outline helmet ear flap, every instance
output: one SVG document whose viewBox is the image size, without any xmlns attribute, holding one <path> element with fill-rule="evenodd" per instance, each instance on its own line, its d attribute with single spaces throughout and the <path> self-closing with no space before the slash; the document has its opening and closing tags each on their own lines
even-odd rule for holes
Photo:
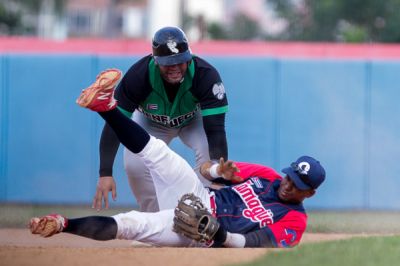
<svg viewBox="0 0 400 266">
<path fill-rule="evenodd" d="M 180 28 L 176 27 L 164 27 L 157 31 L 154 36 L 152 42 L 152 46 L 153 56 L 158 65 L 171 65 L 180 64 L 191 60 L 192 56 L 186 36 L 184 32 Z"/>
</svg>

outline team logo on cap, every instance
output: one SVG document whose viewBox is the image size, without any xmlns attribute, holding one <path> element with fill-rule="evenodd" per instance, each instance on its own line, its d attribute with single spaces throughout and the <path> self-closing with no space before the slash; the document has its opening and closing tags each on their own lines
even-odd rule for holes
<svg viewBox="0 0 400 266">
<path fill-rule="evenodd" d="M 175 53 L 179 53 L 179 50 L 175 47 L 177 47 L 177 43 L 175 41 L 169 40 L 168 40 L 166 44 L 168 48 L 169 48 L 171 52 Z"/>
<path fill-rule="evenodd" d="M 302 162 L 298 164 L 299 172 L 300 174 L 304 175 L 308 175 L 308 173 L 310 169 L 311 168 L 309 163 L 307 162 Z"/>
</svg>

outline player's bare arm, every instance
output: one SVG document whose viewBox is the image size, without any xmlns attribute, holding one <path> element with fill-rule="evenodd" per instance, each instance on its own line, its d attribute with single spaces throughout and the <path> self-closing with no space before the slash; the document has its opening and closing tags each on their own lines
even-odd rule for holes
<svg viewBox="0 0 400 266">
<path fill-rule="evenodd" d="M 216 178 L 222 177 L 223 178 L 230 181 L 237 182 L 241 182 L 242 180 L 243 179 L 236 174 L 239 172 L 239 168 L 237 167 L 233 161 L 229 160 L 225 161 L 225 159 L 221 157 L 218 162 L 212 161 L 208 161 L 202 164 L 201 168 L 200 169 L 200 173 L 206 178 L 211 181 L 212 181 Z"/>
</svg>

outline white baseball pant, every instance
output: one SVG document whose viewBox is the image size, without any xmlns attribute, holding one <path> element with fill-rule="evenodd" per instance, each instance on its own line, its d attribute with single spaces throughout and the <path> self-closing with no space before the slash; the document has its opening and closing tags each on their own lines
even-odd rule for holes
<svg viewBox="0 0 400 266">
<path fill-rule="evenodd" d="M 145 117 L 142 113 L 135 111 L 132 118 L 135 122 L 145 129 L 149 134 L 163 141 L 169 145 L 173 138 L 179 137 L 183 143 L 194 151 L 196 160 L 195 172 L 205 187 L 211 183 L 199 173 L 200 165 L 209 159 L 208 143 L 203 126 L 202 117 L 200 112 L 198 112 L 191 122 L 187 125 L 181 128 L 169 128 L 158 124 Z M 138 155 L 133 153 L 126 149 L 124 151 L 124 165 L 125 169 L 131 189 L 139 205 L 140 211 L 153 212 L 167 208 L 172 208 L 172 205 L 168 205 L 158 206 L 157 195 L 154 182 L 150 172 Z"/>
<path fill-rule="evenodd" d="M 199 246 L 200 244 L 176 233 L 172 229 L 173 225 L 174 209 L 182 195 L 189 193 L 193 193 L 198 196 L 211 212 L 209 190 L 205 188 L 190 165 L 181 157 L 169 148 L 165 142 L 152 136 L 149 142 L 141 152 L 137 154 L 139 158 L 148 170 L 153 181 L 158 204 L 162 211 L 150 213 L 146 212 L 131 211 L 113 216 L 118 226 L 117 239 L 134 240 L 158 246 Z"/>
</svg>

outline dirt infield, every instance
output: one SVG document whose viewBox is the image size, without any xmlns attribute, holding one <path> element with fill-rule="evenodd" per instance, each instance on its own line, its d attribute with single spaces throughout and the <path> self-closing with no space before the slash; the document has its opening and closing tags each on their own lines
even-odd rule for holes
<svg viewBox="0 0 400 266">
<path fill-rule="evenodd" d="M 131 241 L 117 240 L 101 242 L 67 234 L 62 234 L 46 239 L 33 235 L 26 229 L 0 229 L 0 265 L 39 265 L 43 266 L 52 265 L 64 266 L 75 265 L 94 265 L 98 266 L 123 265 L 139 265 L 143 266 L 152 265 L 171 265 L 178 266 L 182 265 L 201 266 L 207 265 L 208 266 L 221 265 L 251 261 L 271 250 L 258 248 L 252 249 L 212 249 L 188 248 L 158 248 L 145 246 L 138 243 L 133 245 Z M 306 233 L 303 237 L 302 243 L 313 242 L 326 241 L 349 238 L 354 235 L 336 234 L 312 234 Z"/>
</svg>

